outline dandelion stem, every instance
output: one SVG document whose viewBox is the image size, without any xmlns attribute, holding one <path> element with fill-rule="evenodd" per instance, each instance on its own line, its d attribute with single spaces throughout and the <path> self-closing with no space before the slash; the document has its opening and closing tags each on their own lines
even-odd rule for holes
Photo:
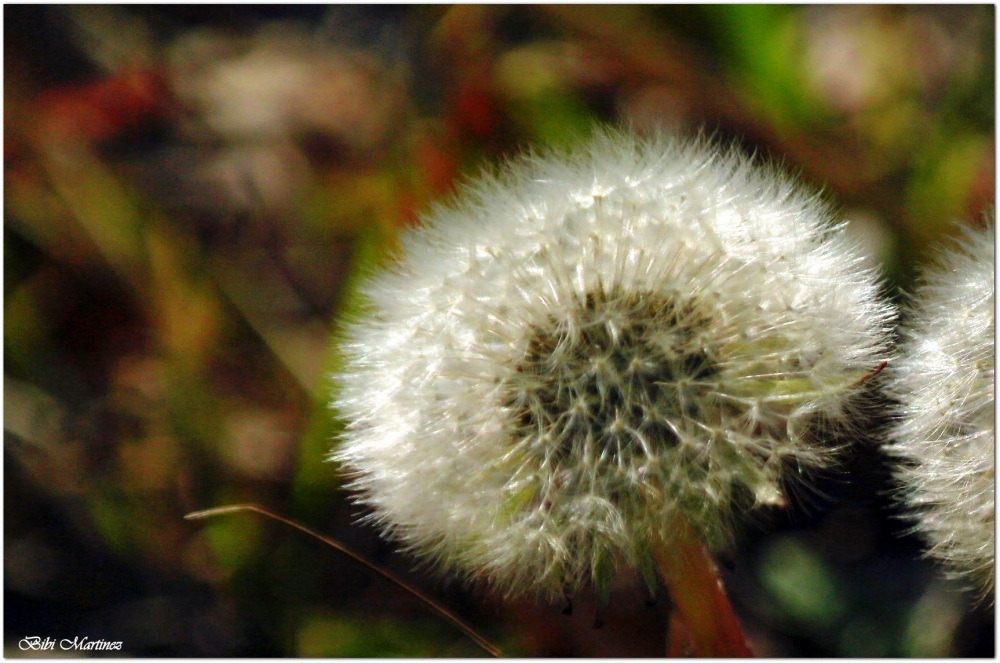
<svg viewBox="0 0 1000 663">
<path fill-rule="evenodd" d="M 455 614 L 419 590 L 388 571 L 379 567 L 338 541 L 322 535 L 298 523 L 253 504 L 242 504 L 225 506 L 189 513 L 183 517 L 188 520 L 195 520 L 241 512 L 253 512 L 273 519 L 300 531 L 344 553 L 410 593 L 428 605 L 458 628 L 481 648 L 493 657 L 503 657 L 503 651 L 482 636 Z"/>
<path fill-rule="evenodd" d="M 689 632 L 687 630 L 678 610 L 674 609 L 670 611 L 669 624 L 667 632 L 666 655 L 667 658 L 674 658 L 691 657 L 693 653 L 692 645 Z"/>
<path fill-rule="evenodd" d="M 753 656 L 716 571 L 714 564 L 705 548 L 683 520 L 677 518 L 670 545 L 660 544 L 654 546 L 653 555 L 671 596 L 674 611 L 671 618 L 667 656 L 681 656 L 689 647 L 696 656 L 731 658 Z"/>
</svg>

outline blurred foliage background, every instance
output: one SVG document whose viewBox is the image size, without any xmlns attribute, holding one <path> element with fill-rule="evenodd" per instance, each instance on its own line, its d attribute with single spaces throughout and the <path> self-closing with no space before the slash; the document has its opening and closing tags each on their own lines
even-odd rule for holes
<svg viewBox="0 0 1000 663">
<path fill-rule="evenodd" d="M 533 144 L 567 144 L 604 121 L 709 133 L 784 164 L 832 199 L 887 273 L 894 296 L 912 287 L 915 270 L 960 223 L 979 223 L 994 197 L 994 6 L 334 6 L 4 6 L 4 509 L 5 653 L 19 657 L 18 640 L 29 635 L 119 640 L 132 656 L 480 656 L 473 643 L 410 595 L 330 548 L 253 514 L 185 522 L 189 511 L 239 502 L 259 503 L 336 538 L 436 596 L 511 654 L 537 656 L 657 656 L 663 652 L 668 601 L 647 608 L 635 577 L 620 577 L 603 629 L 592 629 L 593 600 L 583 596 L 571 617 L 558 605 L 511 603 L 425 572 L 360 524 L 333 465 L 322 462 L 338 427 L 326 407 L 336 317 L 352 307 L 352 283 L 391 248 L 396 231 L 463 177 Z M 993 608 L 977 603 L 925 559 L 885 495 L 891 484 L 872 437 L 880 422 L 875 415 L 844 461 L 848 473 L 824 478 L 820 490 L 749 530 L 725 564 L 725 583 L 757 653 L 770 656 L 993 656 Z"/>
</svg>

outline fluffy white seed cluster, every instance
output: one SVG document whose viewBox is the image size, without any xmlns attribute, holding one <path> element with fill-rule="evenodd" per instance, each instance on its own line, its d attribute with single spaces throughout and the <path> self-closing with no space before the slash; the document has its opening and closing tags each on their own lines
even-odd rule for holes
<svg viewBox="0 0 1000 663">
<path fill-rule="evenodd" d="M 651 547 L 669 545 L 679 517 L 711 546 L 726 542 L 734 519 L 758 505 L 783 504 L 786 481 L 830 462 L 831 450 L 819 434 L 826 425 L 850 420 L 850 398 L 881 361 L 890 310 L 878 299 L 878 285 L 822 203 L 774 170 L 758 167 L 738 152 L 665 136 L 641 138 L 609 130 L 572 152 L 529 156 L 467 186 L 453 203 L 433 209 L 420 228 L 407 234 L 395 265 L 366 285 L 369 311 L 347 327 L 346 363 L 333 404 L 349 423 L 334 457 L 345 464 L 374 519 L 411 548 L 443 567 L 487 580 L 509 595 L 532 592 L 554 597 L 590 581 L 605 589 L 617 565 L 632 565 L 652 577 Z"/>
<path fill-rule="evenodd" d="M 986 231 L 969 230 L 957 245 L 944 253 L 937 265 L 927 271 L 904 330 L 899 360 L 892 365 L 890 385 L 901 407 L 888 451 L 900 459 L 897 474 L 902 486 L 900 497 L 930 546 L 930 554 L 946 562 L 956 573 L 969 577 L 984 594 L 994 590 L 994 443 L 995 439 L 994 370 L 994 237 L 992 222 Z"/>
</svg>

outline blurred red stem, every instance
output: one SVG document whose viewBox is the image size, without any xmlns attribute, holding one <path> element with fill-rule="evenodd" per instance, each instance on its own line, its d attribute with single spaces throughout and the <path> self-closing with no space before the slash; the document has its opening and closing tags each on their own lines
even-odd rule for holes
<svg viewBox="0 0 1000 663">
<path fill-rule="evenodd" d="M 695 656 L 728 658 L 753 657 L 718 575 L 713 562 L 703 545 L 682 520 L 677 519 L 674 529 L 676 535 L 669 545 L 662 544 L 654 547 L 653 553 L 670 594 L 674 609 L 669 636 L 668 656 L 682 656 L 689 645 Z"/>
</svg>

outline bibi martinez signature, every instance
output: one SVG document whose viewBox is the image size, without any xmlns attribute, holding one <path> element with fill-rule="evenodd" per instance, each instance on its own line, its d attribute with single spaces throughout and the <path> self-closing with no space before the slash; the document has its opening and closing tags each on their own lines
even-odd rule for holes
<svg viewBox="0 0 1000 663">
<path fill-rule="evenodd" d="M 111 651 L 120 651 L 123 645 L 121 641 L 94 640 L 84 637 L 67 638 L 58 640 L 49 637 L 29 636 L 19 641 L 19 648 L 23 651 L 54 651 L 58 643 L 59 649 L 65 651 L 96 651 L 100 650 Z"/>
</svg>

